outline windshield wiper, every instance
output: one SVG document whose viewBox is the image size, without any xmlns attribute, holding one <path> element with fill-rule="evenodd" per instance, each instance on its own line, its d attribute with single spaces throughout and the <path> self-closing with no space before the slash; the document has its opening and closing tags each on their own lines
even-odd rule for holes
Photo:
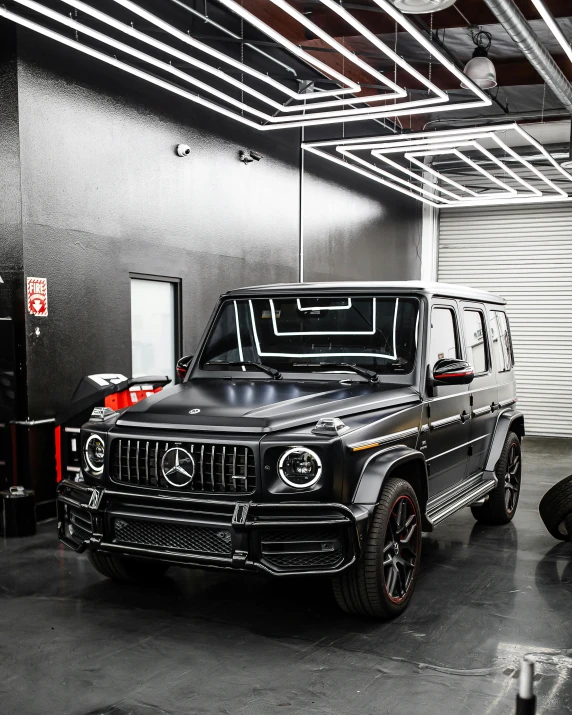
<svg viewBox="0 0 572 715">
<path fill-rule="evenodd" d="M 370 382 L 375 383 L 379 381 L 378 374 L 374 371 L 359 367 L 353 364 L 345 363 L 337 363 L 322 362 L 318 363 L 295 363 L 293 367 L 322 368 L 326 367 L 333 368 L 345 368 L 354 372 L 359 375 L 364 377 L 370 380 Z"/>
<path fill-rule="evenodd" d="M 274 379 L 282 379 L 282 375 L 279 370 L 262 364 L 250 361 L 232 361 L 228 362 L 212 361 L 204 364 L 208 366 L 213 365 L 231 367 L 253 367 L 262 371 L 269 375 Z"/>
</svg>

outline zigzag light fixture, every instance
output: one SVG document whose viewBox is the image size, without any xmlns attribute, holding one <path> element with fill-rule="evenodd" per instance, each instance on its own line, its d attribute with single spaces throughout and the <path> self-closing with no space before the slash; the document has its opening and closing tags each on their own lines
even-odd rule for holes
<svg viewBox="0 0 572 715">
<path fill-rule="evenodd" d="M 543 146 L 516 123 L 501 125 L 422 133 L 307 143 L 303 144 L 303 149 L 381 184 L 429 205 L 440 208 L 555 202 L 572 200 L 572 175 L 556 162 Z M 549 171 L 543 171 L 515 149 L 519 148 L 536 149 Z"/>
<path fill-rule="evenodd" d="M 119 18 L 80 0 L 11 0 L 25 14 L 19 14 L 0 6 L 0 16 L 178 95 L 256 129 L 267 130 L 403 116 L 434 111 L 449 111 L 489 106 L 491 98 L 471 82 L 468 87 L 473 96 L 469 101 L 451 102 L 449 95 L 403 59 L 335 0 L 319 0 L 322 5 L 346 23 L 353 34 L 368 42 L 380 58 L 398 67 L 427 92 L 421 99 L 410 99 L 408 91 L 345 46 L 284 0 L 259 0 L 260 7 L 271 5 L 315 35 L 341 61 L 342 71 L 337 70 L 287 38 L 234 0 L 218 0 L 219 4 L 234 14 L 253 31 L 264 35 L 313 71 L 318 84 L 326 81 L 336 88 L 309 92 L 291 86 L 268 75 L 190 35 L 144 8 L 141 0 L 111 0 L 117 6 Z M 373 0 L 439 64 L 460 80 L 466 80 L 465 75 L 403 15 L 387 0 Z M 351 79 L 349 68 L 366 76 L 373 86 L 379 88 L 378 94 L 365 94 L 363 85 Z M 162 32 L 162 40 L 137 28 L 135 24 L 150 26 Z M 123 21 L 127 12 L 132 19 L 129 24 Z M 65 13 L 72 7 L 75 17 Z M 62 12 L 51 6 L 62 5 Z M 173 65 L 176 60 L 184 69 Z M 186 44 L 190 51 L 181 49 Z"/>
<path fill-rule="evenodd" d="M 542 0 L 532 0 L 532 2 L 560 45 L 571 61 L 572 61 L 572 47 L 568 41 L 551 13 Z"/>
</svg>

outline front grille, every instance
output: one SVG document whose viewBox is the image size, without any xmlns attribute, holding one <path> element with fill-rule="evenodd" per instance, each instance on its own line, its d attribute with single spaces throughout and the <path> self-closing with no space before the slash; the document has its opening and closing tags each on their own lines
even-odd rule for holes
<svg viewBox="0 0 572 715">
<path fill-rule="evenodd" d="M 274 554 L 271 559 L 266 559 L 276 566 L 284 568 L 288 567 L 311 568 L 317 569 L 322 568 L 326 569 L 336 567 L 341 560 L 341 553 L 335 552 L 320 554 Z"/>
<path fill-rule="evenodd" d="M 281 529 L 263 529 L 261 537 L 261 551 L 263 560 L 270 566 L 279 569 L 323 569 L 336 568 L 343 560 L 343 542 L 339 529 L 321 528 L 292 528 Z"/>
<path fill-rule="evenodd" d="M 232 552 L 230 530 L 222 528 L 202 527 L 153 522 L 153 521 L 116 518 L 113 522 L 114 543 L 128 544 L 189 552 L 229 556 Z"/>
<path fill-rule="evenodd" d="M 256 480 L 256 469 L 254 453 L 251 448 L 243 446 L 206 444 L 202 443 L 175 443 L 193 456 L 194 468 L 192 483 L 182 487 L 173 486 L 165 478 L 162 468 L 163 456 L 175 444 L 164 441 L 129 439 L 114 440 L 111 462 L 111 478 L 118 483 L 180 491 L 220 493 L 248 493 L 254 491 Z"/>
</svg>

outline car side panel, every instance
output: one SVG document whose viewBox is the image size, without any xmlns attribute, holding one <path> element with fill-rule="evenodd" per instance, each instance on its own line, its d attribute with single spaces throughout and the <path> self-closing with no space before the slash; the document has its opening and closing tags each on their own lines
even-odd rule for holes
<svg viewBox="0 0 572 715">
<path fill-rule="evenodd" d="M 509 431 L 515 431 L 521 438 L 524 434 L 524 417 L 523 413 L 512 409 L 506 409 L 498 415 L 497 422 L 491 446 L 486 459 L 485 470 L 490 473 L 494 472 L 497 463 L 500 457 L 507 435 Z"/>
<path fill-rule="evenodd" d="M 427 497 L 427 473 L 425 461 L 423 455 L 413 448 L 403 445 L 399 445 L 394 447 L 390 447 L 373 454 L 363 470 L 355 493 L 354 502 L 361 505 L 377 504 L 384 482 L 396 468 L 407 464 L 412 465 L 415 461 L 416 469 L 420 469 L 422 481 L 420 485 L 421 489 L 418 495 L 419 501 L 423 504 Z"/>
<path fill-rule="evenodd" d="M 469 386 L 469 392 L 471 401 L 469 438 L 467 477 L 471 476 L 483 469 L 490 446 L 496 423 L 495 407 L 497 403 L 498 392 L 495 368 L 492 361 L 488 328 L 488 314 L 483 304 L 464 302 L 460 305 L 466 355 L 470 362 L 470 355 L 479 351 L 486 361 L 487 369 L 483 372 L 476 372 L 473 382 Z M 483 316 L 484 330 L 482 334 L 468 334 L 467 325 L 465 319 L 465 311 L 469 311 L 473 315 L 478 314 Z"/>
<path fill-rule="evenodd" d="M 354 503 L 356 491 L 366 465 L 371 463 L 373 456 L 389 448 L 398 445 L 403 445 L 416 450 L 418 442 L 421 412 L 421 400 L 418 403 L 400 410 L 391 414 L 383 413 L 372 414 L 370 422 L 366 425 L 350 432 L 342 436 L 345 455 L 345 472 L 343 496 L 343 503 Z"/>
</svg>

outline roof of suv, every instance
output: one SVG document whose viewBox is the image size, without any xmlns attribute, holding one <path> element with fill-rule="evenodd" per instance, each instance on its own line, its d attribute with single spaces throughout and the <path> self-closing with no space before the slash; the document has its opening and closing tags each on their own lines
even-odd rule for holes
<svg viewBox="0 0 572 715">
<path fill-rule="evenodd" d="M 422 293 L 430 295 L 506 305 L 506 299 L 485 291 L 460 285 L 434 282 L 412 281 L 363 281 L 345 281 L 343 282 L 306 283 L 293 283 L 273 284 L 247 287 L 230 291 L 223 295 L 238 297 L 274 294 L 317 293 L 325 294 L 342 291 L 356 293 L 386 292 L 399 293 Z"/>
</svg>

